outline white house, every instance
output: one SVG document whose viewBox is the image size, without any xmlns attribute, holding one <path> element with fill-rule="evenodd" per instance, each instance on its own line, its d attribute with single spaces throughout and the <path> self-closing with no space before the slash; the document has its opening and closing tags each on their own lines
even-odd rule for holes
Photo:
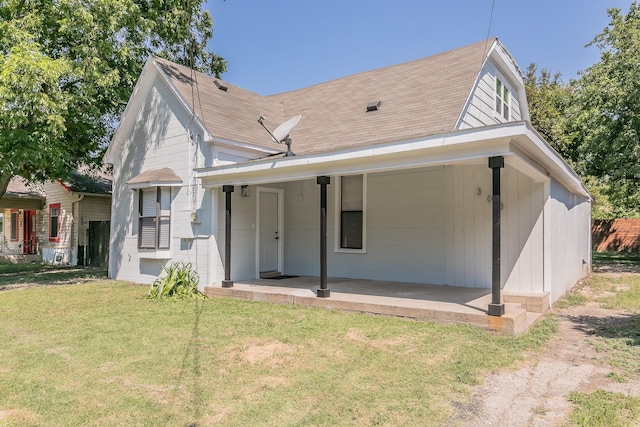
<svg viewBox="0 0 640 427">
<path fill-rule="evenodd" d="M 489 288 L 499 297 L 500 291 L 547 293 L 552 303 L 590 270 L 590 195 L 572 169 L 530 125 L 522 72 L 500 40 L 492 39 L 430 57 L 350 76 L 283 94 L 262 96 L 156 57 L 148 59 L 105 157 L 114 174 L 109 271 L 112 278 L 148 283 L 159 275 L 163 266 L 176 261 L 191 262 L 200 274 L 202 286 L 233 286 L 233 282 L 278 274 L 320 276 L 319 297 L 329 295 L 325 276 Z M 290 133 L 294 155 L 286 157 L 287 146 L 276 144 L 258 120 L 271 129 L 301 114 L 301 121 Z M 500 315 L 500 300 L 494 300 L 488 312 Z M 326 240 L 321 238 L 322 227 L 326 227 Z"/>
</svg>

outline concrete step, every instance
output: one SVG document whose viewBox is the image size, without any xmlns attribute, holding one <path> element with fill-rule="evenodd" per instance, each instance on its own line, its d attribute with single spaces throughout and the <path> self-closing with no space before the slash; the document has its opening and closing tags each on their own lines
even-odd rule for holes
<svg viewBox="0 0 640 427">
<path fill-rule="evenodd" d="M 549 297 L 549 292 L 525 292 L 504 290 L 502 293 L 503 302 L 508 303 L 518 303 L 529 312 L 536 313 L 544 313 L 550 308 Z"/>
</svg>

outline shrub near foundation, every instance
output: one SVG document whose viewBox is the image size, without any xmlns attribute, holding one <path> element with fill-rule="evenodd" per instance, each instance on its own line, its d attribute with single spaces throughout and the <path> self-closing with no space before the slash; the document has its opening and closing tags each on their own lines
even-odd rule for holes
<svg viewBox="0 0 640 427">
<path fill-rule="evenodd" d="M 175 299 L 188 298 L 206 298 L 205 294 L 198 290 L 199 277 L 198 273 L 194 271 L 191 263 L 175 262 L 163 268 L 161 276 L 154 280 L 149 290 L 148 299 L 158 299 L 171 298 Z"/>
</svg>

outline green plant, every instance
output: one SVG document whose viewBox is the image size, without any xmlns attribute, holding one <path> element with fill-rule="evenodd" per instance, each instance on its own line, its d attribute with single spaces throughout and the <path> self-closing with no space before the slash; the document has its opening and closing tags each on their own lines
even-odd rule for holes
<svg viewBox="0 0 640 427">
<path fill-rule="evenodd" d="M 199 276 L 197 272 L 193 270 L 192 264 L 179 261 L 164 267 L 160 277 L 154 280 L 149 290 L 148 298 L 152 299 L 175 298 L 173 299 L 186 298 L 206 298 L 205 294 L 198 290 Z"/>
</svg>

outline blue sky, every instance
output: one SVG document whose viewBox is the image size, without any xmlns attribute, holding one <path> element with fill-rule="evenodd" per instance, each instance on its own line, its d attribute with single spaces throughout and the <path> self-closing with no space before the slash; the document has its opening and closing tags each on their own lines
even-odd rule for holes
<svg viewBox="0 0 640 427">
<path fill-rule="evenodd" d="M 487 37 L 492 5 L 492 0 L 270 0 L 208 0 L 207 6 L 214 18 L 214 36 L 209 47 L 228 61 L 228 70 L 222 77 L 231 83 L 263 95 L 289 91 L 351 74 L 421 58 L 483 40 Z M 609 22 L 607 8 L 616 7 L 627 13 L 632 0 L 496 0 L 489 35 L 499 37 L 523 69 L 531 62 L 561 72 L 565 82 L 599 60 L 599 52 L 596 47 L 584 48 Z"/>
</svg>

